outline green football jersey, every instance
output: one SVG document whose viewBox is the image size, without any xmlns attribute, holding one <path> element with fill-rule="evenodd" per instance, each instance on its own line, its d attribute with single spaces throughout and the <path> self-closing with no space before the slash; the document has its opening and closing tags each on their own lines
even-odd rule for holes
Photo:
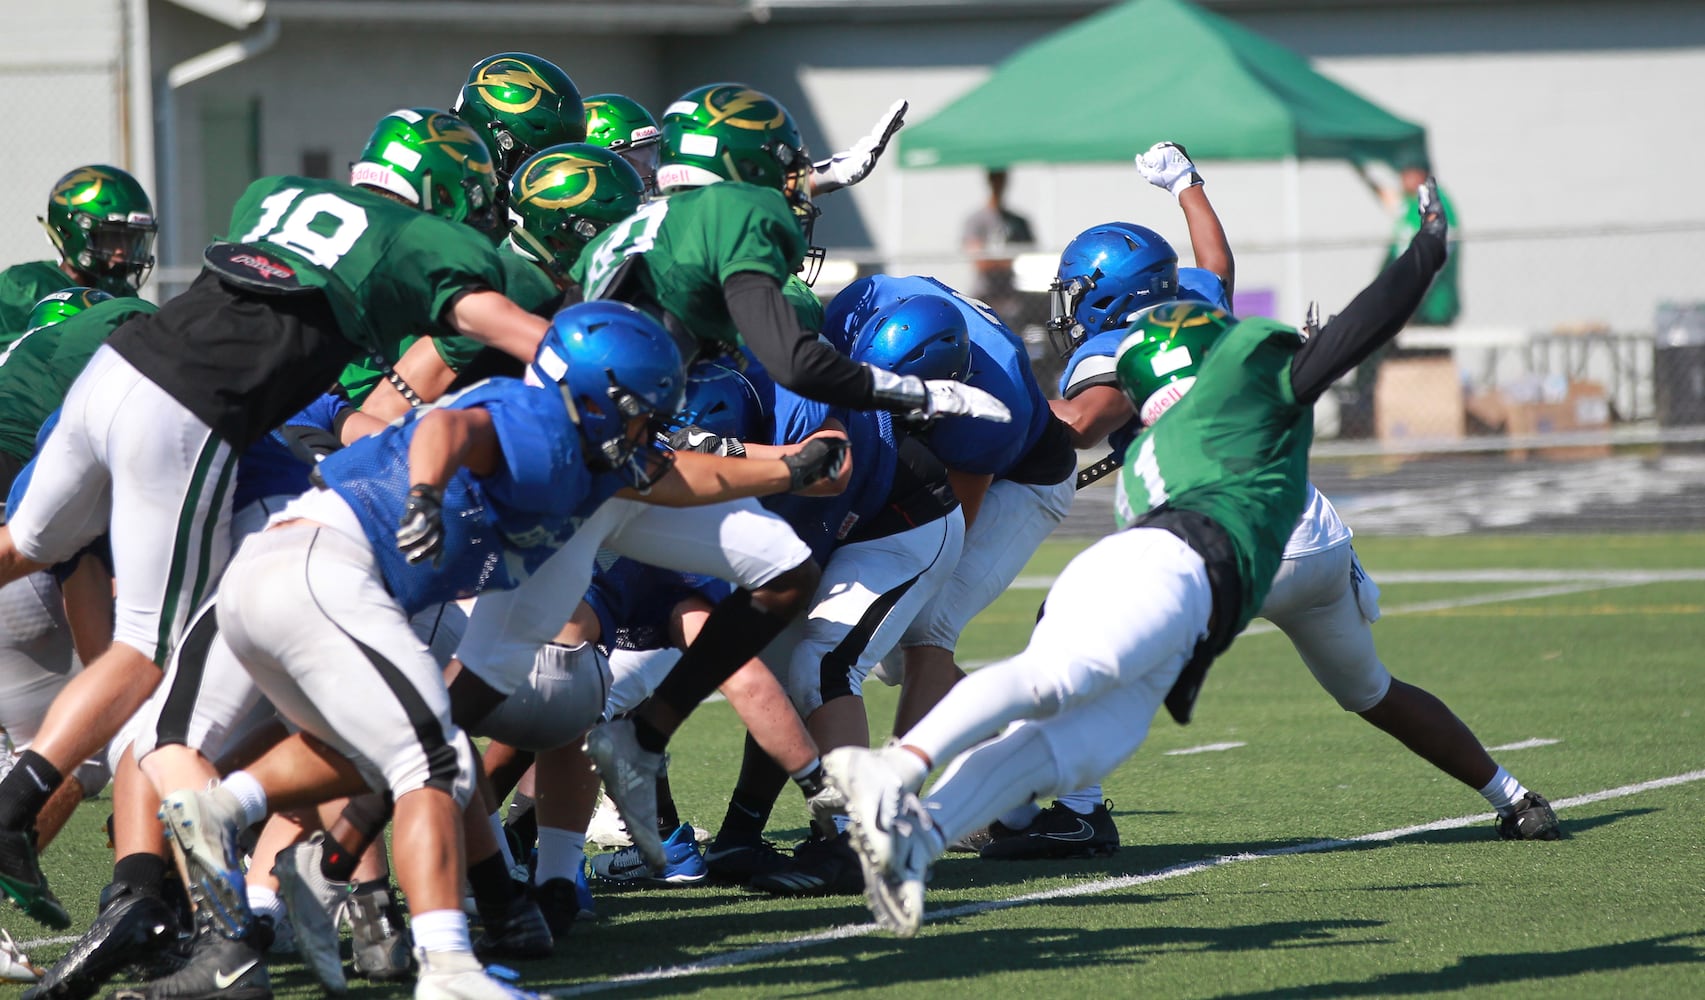
<svg viewBox="0 0 1705 1000">
<path fill-rule="evenodd" d="M 741 342 L 726 307 L 722 284 L 734 274 L 751 271 L 769 275 L 782 284 L 801 266 L 806 249 L 803 231 L 780 191 L 737 182 L 722 182 L 678 193 L 646 203 L 633 216 L 612 226 L 589 244 L 571 270 L 571 279 L 582 288 L 586 299 L 608 298 L 611 282 L 623 262 L 636 255 L 645 261 L 635 274 L 640 293 L 651 298 L 697 339 L 729 351 Z"/>
<path fill-rule="evenodd" d="M 1290 363 L 1303 342 L 1297 332 L 1271 319 L 1239 321 L 1209 352 L 1191 389 L 1128 447 L 1117 490 L 1117 516 L 1121 529 L 1161 504 L 1210 516 L 1227 533 L 1237 556 L 1243 602 L 1239 632 L 1262 606 L 1286 544 L 1306 503 L 1309 447 L 1312 441 L 1312 407 L 1296 401 L 1290 381 Z"/>
<path fill-rule="evenodd" d="M 94 353 L 115 329 L 130 318 L 155 312 L 158 306 L 137 297 L 107 299 L 52 326 L 44 327 L 14 341 L 0 356 L 0 450 L 25 462 L 34 455 L 36 433 L 50 414 L 61 406 L 68 389 Z"/>
<path fill-rule="evenodd" d="M 67 276 L 53 261 L 33 261 L 12 266 L 0 272 L 0 350 L 24 334 L 33 308 L 43 297 L 63 289 L 77 286 L 79 282 Z"/>
<path fill-rule="evenodd" d="M 811 333 L 818 333 L 822 331 L 825 319 L 825 309 L 822 301 L 805 281 L 797 275 L 789 275 L 782 287 L 783 296 L 793 308 L 802 329 Z"/>
<path fill-rule="evenodd" d="M 498 256 L 505 281 L 503 292 L 528 312 L 538 312 L 562 294 L 540 266 L 506 250 L 500 250 Z M 359 407 L 385 373 L 420 336 L 411 335 L 398 344 L 394 355 L 388 352 L 370 352 L 347 365 L 339 378 L 340 384 L 353 403 Z M 483 344 L 465 336 L 448 334 L 435 337 L 432 343 L 439 357 L 452 372 L 461 373 L 484 348 Z"/>
<path fill-rule="evenodd" d="M 474 228 L 438 217 L 378 194 L 335 181 L 276 175 L 252 182 L 233 210 L 228 239 L 239 242 L 264 244 L 295 264 L 300 282 L 324 289 L 344 337 L 370 352 L 399 356 L 402 342 L 423 332 L 448 332 L 440 323 L 443 312 L 458 295 L 473 288 L 504 289 L 503 275 L 495 247 Z"/>
</svg>

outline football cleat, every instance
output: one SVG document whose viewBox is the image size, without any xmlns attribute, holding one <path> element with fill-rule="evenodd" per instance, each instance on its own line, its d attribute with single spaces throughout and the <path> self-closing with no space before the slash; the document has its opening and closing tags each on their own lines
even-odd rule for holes
<svg viewBox="0 0 1705 1000">
<path fill-rule="evenodd" d="M 19 983 L 35 983 L 43 977 L 45 971 L 34 965 L 5 930 L 0 928 L 0 981 Z M 32 990 L 28 995 L 41 995 Z"/>
<path fill-rule="evenodd" d="M 530 890 L 555 938 L 559 940 L 567 936 L 576 922 L 596 920 L 597 916 L 584 865 L 573 880 L 562 878 L 549 879 L 542 884 L 533 885 Z"/>
<path fill-rule="evenodd" d="M 474 951 L 482 960 L 515 959 L 522 960 L 548 958 L 553 954 L 554 941 L 548 924 L 537 903 L 524 893 L 517 893 L 501 916 L 494 920 L 487 915 L 481 935 L 474 943 Z"/>
<path fill-rule="evenodd" d="M 915 935 L 922 921 L 924 905 L 924 882 L 941 840 L 917 796 L 906 789 L 898 773 L 883 759 L 883 752 L 854 747 L 833 750 L 822 760 L 828 782 L 842 792 L 847 802 L 851 845 L 860 864 L 867 902 L 879 926 L 905 938 Z"/>
<path fill-rule="evenodd" d="M 589 731 L 585 740 L 584 749 L 603 778 L 607 790 L 619 813 L 636 849 L 653 871 L 660 873 L 667 867 L 667 860 L 657 828 L 656 807 L 658 777 L 664 767 L 664 754 L 646 751 L 639 746 L 632 719 L 620 719 L 600 724 Z"/>
<path fill-rule="evenodd" d="M 831 838 L 814 836 L 795 847 L 791 860 L 785 867 L 753 878 L 748 882 L 751 888 L 774 895 L 800 897 L 856 894 L 862 890 L 863 884 L 858 861 L 846 832 Z"/>
<path fill-rule="evenodd" d="M 694 835 L 694 827 L 683 822 L 662 842 L 666 863 L 662 871 L 655 873 L 642 856 L 638 846 L 631 846 L 616 852 L 595 856 L 590 861 L 593 874 L 603 881 L 620 884 L 676 886 L 697 885 L 708 879 L 706 863 Z"/>
<path fill-rule="evenodd" d="M 993 840 L 993 828 L 999 821 L 992 821 L 990 825 L 977 828 L 947 847 L 950 852 L 979 854 Z"/>
<path fill-rule="evenodd" d="M 704 859 L 710 879 L 715 882 L 724 884 L 749 885 L 755 878 L 784 870 L 792 864 L 792 857 L 766 840 L 747 842 L 723 841 L 720 835 L 705 848 Z"/>
<path fill-rule="evenodd" d="M 618 849 L 633 844 L 615 804 L 606 792 L 600 794 L 600 800 L 586 832 L 586 844 L 609 849 Z"/>
<path fill-rule="evenodd" d="M 347 981 L 343 969 L 338 930 L 340 918 L 349 899 L 350 884 L 330 881 L 322 873 L 321 862 L 324 852 L 324 834 L 316 832 L 307 840 L 290 845 L 276 856 L 272 871 L 279 881 L 279 891 L 295 933 L 297 953 L 321 986 L 330 993 L 341 994 L 347 991 Z"/>
<path fill-rule="evenodd" d="M 1506 840 L 1558 840 L 1562 838 L 1560 823 L 1547 799 L 1536 792 L 1529 791 L 1523 798 L 1517 801 L 1511 811 L 1498 817 L 1496 827 L 1499 837 Z"/>
<path fill-rule="evenodd" d="M 159 897 L 141 893 L 124 884 L 115 884 L 110 893 L 103 893 L 103 905 L 95 921 L 59 962 L 46 972 L 37 986 L 24 995 L 31 1000 L 55 999 L 74 1000 L 94 996 L 99 987 L 128 966 L 160 955 L 176 941 L 181 927 L 175 910 Z"/>
<path fill-rule="evenodd" d="M 0 829 L 0 892 L 9 897 L 31 918 L 53 929 L 65 929 L 71 926 L 69 914 L 52 892 L 40 867 L 36 849 L 36 836 L 34 828 L 23 830 Z"/>
<path fill-rule="evenodd" d="M 1086 858 L 1107 856 L 1116 852 L 1120 844 L 1119 835 L 1110 813 L 1111 801 L 1105 801 L 1085 816 L 1056 801 L 1037 815 L 1028 826 L 1014 830 L 995 820 L 989 827 L 990 841 L 980 852 L 980 858 L 994 860 L 1029 860 Z"/>
<path fill-rule="evenodd" d="M 402 918 L 399 904 L 391 887 L 383 883 L 370 883 L 360 887 L 349 897 L 345 909 L 351 928 L 353 940 L 353 969 L 356 975 L 375 981 L 393 981 L 410 979 L 415 972 L 411 938 Z"/>
<path fill-rule="evenodd" d="M 490 975 L 474 955 L 466 952 L 431 952 L 416 948 L 415 955 L 420 971 L 413 995 L 414 1000 L 545 1000 L 547 995 L 535 994 L 510 985 Z"/>
<path fill-rule="evenodd" d="M 228 937 L 210 921 L 204 922 L 191 946 L 188 962 L 179 971 L 136 987 L 122 989 L 109 994 L 109 1000 L 270 1000 L 273 996 L 265 962 L 265 950 L 271 936 L 270 920 L 250 920 L 248 935 L 237 938 Z"/>
<path fill-rule="evenodd" d="M 164 798 L 158 814 L 168 833 L 176 861 L 198 912 L 206 913 L 221 934 L 234 939 L 246 936 L 253 925 L 253 916 L 249 909 L 237 836 L 243 817 L 241 806 L 230 792 L 215 784 L 204 792 L 176 791 Z"/>
</svg>

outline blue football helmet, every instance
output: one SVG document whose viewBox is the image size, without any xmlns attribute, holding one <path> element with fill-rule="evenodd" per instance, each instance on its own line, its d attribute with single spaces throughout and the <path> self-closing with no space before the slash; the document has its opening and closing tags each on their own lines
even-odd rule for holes
<svg viewBox="0 0 1705 1000">
<path fill-rule="evenodd" d="M 673 415 L 682 401 L 685 383 L 684 364 L 673 338 L 658 322 L 634 306 L 601 299 L 569 306 L 555 315 L 526 374 L 529 384 L 559 386 L 586 447 L 588 465 L 596 470 L 620 472 L 638 490 L 648 489 L 668 469 L 668 456 L 653 440 L 663 420 Z M 632 433 L 629 423 L 640 417 L 647 418 L 644 434 Z"/>
<path fill-rule="evenodd" d="M 673 427 L 695 426 L 723 437 L 744 441 L 755 440 L 765 436 L 767 420 L 758 390 L 746 375 L 730 366 L 714 361 L 701 361 L 694 364 L 687 374 L 684 400 L 677 415 L 671 422 Z"/>
<path fill-rule="evenodd" d="M 1124 326 L 1128 317 L 1146 307 L 1173 300 L 1178 296 L 1178 254 L 1156 231 L 1131 223 L 1113 222 L 1094 226 L 1077 235 L 1062 252 L 1056 277 L 1049 287 L 1055 299 L 1055 310 L 1047 325 L 1050 339 L 1062 357 L 1067 357 L 1090 336 Z"/>
<path fill-rule="evenodd" d="M 904 299 L 872 315 L 861 327 L 849 353 L 853 360 L 902 375 L 929 380 L 964 380 L 969 374 L 971 353 L 969 336 L 964 315 L 945 296 L 921 294 Z"/>
</svg>

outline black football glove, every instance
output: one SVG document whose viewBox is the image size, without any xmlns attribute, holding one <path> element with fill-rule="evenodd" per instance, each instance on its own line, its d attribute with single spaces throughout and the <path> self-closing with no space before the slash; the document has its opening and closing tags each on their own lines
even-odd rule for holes
<svg viewBox="0 0 1705 1000">
<path fill-rule="evenodd" d="M 429 484 L 417 484 L 410 488 L 407 502 L 395 536 L 397 546 L 410 564 L 418 564 L 429 559 L 434 567 L 442 565 L 445 530 L 442 517 L 443 489 Z"/>
<path fill-rule="evenodd" d="M 818 437 L 807 442 L 798 452 L 781 458 L 791 474 L 789 491 L 796 493 L 824 480 L 838 477 L 849 453 L 849 443 L 845 438 L 831 437 Z"/>
</svg>

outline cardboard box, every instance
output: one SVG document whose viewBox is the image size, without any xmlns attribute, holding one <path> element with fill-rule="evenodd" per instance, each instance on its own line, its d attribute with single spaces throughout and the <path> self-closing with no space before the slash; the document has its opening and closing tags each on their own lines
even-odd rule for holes
<svg viewBox="0 0 1705 1000">
<path fill-rule="evenodd" d="M 1374 404 L 1376 433 L 1382 442 L 1456 440 L 1465 437 L 1466 421 L 1462 380 L 1454 361 L 1448 358 L 1414 358 L 1386 361 L 1380 366 L 1375 388 Z"/>
<path fill-rule="evenodd" d="M 1515 403 L 1509 406 L 1505 432 L 1513 437 L 1608 429 L 1610 422 L 1610 406 L 1607 392 L 1601 384 L 1588 381 L 1570 381 L 1565 399 L 1558 402 Z M 1607 457 L 1612 451 L 1608 444 L 1537 449 L 1538 457 L 1559 460 L 1574 460 Z M 1512 449 L 1511 457 L 1520 460 L 1528 457 L 1528 449 Z"/>
</svg>

